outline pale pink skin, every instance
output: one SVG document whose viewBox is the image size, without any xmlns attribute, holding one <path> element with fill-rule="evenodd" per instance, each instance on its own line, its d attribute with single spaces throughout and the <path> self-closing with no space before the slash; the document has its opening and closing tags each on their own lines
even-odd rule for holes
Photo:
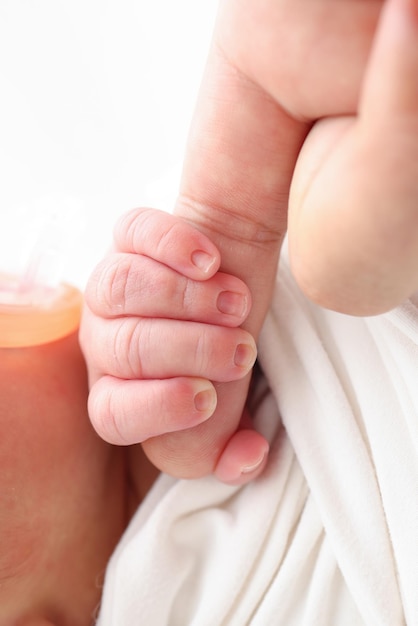
<svg viewBox="0 0 418 626">
<path fill-rule="evenodd" d="M 103 439 L 124 444 L 141 442 L 148 457 L 157 467 L 175 476 L 191 478 L 213 473 L 225 482 L 244 483 L 259 475 L 266 462 L 267 442 L 250 427 L 248 414 L 242 422 L 250 377 L 251 358 L 245 368 L 234 365 L 234 353 L 239 344 L 253 350 L 269 305 L 282 241 L 288 231 L 291 266 L 296 278 L 308 297 L 327 307 L 351 314 L 376 314 L 395 306 L 418 287 L 418 235 L 416 206 L 418 193 L 418 11 L 414 0 L 389 0 L 381 13 L 382 4 L 374 0 L 359 2 L 315 2 L 287 0 L 230 0 L 222 2 L 185 156 L 180 192 L 173 216 L 142 209 L 127 214 L 116 227 L 115 250 L 96 269 L 87 289 L 87 305 L 81 338 L 92 385 L 89 406 L 93 424 Z M 218 296 L 225 291 L 241 294 L 247 305 L 230 316 L 218 309 Z M 205 272 L 191 262 L 195 251 L 206 252 L 212 260 Z M 208 406 L 195 408 L 194 395 L 205 390 Z"/>
<path fill-rule="evenodd" d="M 0 452 L 2 482 L 0 494 L 0 626 L 87 626 L 101 594 L 95 583 L 131 514 L 158 474 L 141 450 L 159 467 L 175 475 L 191 477 L 213 472 L 224 481 L 245 482 L 260 474 L 265 463 L 266 442 L 250 428 L 250 417 L 244 411 L 251 368 L 234 365 L 233 356 L 239 343 L 253 348 L 269 304 L 282 237 L 288 231 L 293 272 L 308 296 L 326 306 L 354 314 L 377 313 L 396 305 L 417 288 L 418 76 L 418 12 L 416 0 L 388 0 L 376 38 L 380 1 L 224 0 L 221 5 L 212 48 L 187 149 L 180 194 L 173 217 L 145 209 L 128 214 L 116 228 L 116 251 L 102 262 L 89 283 L 81 337 L 92 384 L 89 406 L 94 426 L 103 438 L 125 444 L 144 443 L 122 448 L 111 447 L 91 431 L 86 411 L 87 379 L 76 336 L 30 353 L 11 351 L 0 362 L 1 425 Z M 248 308 L 239 309 L 239 297 L 229 297 L 237 308 L 233 316 L 219 310 L 219 294 L 225 291 L 242 294 Z M 205 272 L 191 262 L 194 251 L 206 251 L 214 261 Z"/>
<path fill-rule="evenodd" d="M 244 419 L 239 433 L 234 435 L 237 424 L 231 421 L 228 414 L 218 412 L 215 417 L 217 398 L 216 385 L 248 378 L 256 357 L 256 346 L 253 337 L 240 327 L 251 311 L 251 297 L 247 286 L 238 278 L 219 272 L 220 255 L 208 238 L 181 219 L 153 209 L 138 209 L 123 217 L 115 230 L 116 251 L 97 267 L 90 280 L 86 293 L 86 306 L 81 336 L 89 360 L 91 389 L 89 401 L 89 412 L 95 428 L 105 440 L 120 445 L 142 442 L 145 450 L 157 465 L 152 453 L 155 438 L 164 433 L 168 446 L 170 434 L 191 429 L 199 434 L 199 447 L 189 452 L 194 464 L 180 468 L 178 473 L 186 478 L 207 472 L 207 462 L 225 482 L 240 482 L 242 478 L 261 470 L 267 456 L 268 443 L 251 429 L 250 419 Z M 202 262 L 204 250 L 208 267 L 201 269 L 192 261 L 197 258 Z M 201 459 L 199 468 L 195 455 Z"/>
</svg>

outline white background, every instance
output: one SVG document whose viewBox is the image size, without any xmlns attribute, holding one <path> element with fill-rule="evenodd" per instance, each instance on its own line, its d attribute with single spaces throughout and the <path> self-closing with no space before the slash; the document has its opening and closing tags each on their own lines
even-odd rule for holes
<svg viewBox="0 0 418 626">
<path fill-rule="evenodd" d="M 57 242 L 66 237 L 54 227 L 45 234 L 37 216 L 47 207 L 64 218 L 64 232 L 74 232 L 69 264 L 64 265 L 64 278 L 82 285 L 92 268 L 109 246 L 113 223 L 118 215 L 130 208 L 144 204 L 168 208 L 175 197 L 184 146 L 209 43 L 216 10 L 216 0 L 0 0 L 0 271 L 12 260 L 24 265 L 31 262 L 36 237 L 42 241 L 56 236 Z M 60 265 L 51 255 L 51 264 Z"/>
</svg>

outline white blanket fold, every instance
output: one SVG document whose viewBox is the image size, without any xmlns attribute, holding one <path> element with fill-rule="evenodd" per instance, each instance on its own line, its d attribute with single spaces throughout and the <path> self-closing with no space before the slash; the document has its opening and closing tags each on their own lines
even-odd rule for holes
<svg viewBox="0 0 418 626">
<path fill-rule="evenodd" d="M 211 477 L 196 481 L 177 481 L 162 475 L 131 522 L 107 569 L 99 626 L 324 626 L 418 626 L 418 312 L 412 300 L 389 314 L 367 319 L 354 318 L 322 310 L 308 302 L 297 289 L 284 263 L 278 277 L 274 299 L 259 342 L 260 359 L 270 390 L 258 407 L 255 423 L 271 439 L 271 454 L 265 473 L 257 480 L 243 488 L 224 486 Z"/>
</svg>

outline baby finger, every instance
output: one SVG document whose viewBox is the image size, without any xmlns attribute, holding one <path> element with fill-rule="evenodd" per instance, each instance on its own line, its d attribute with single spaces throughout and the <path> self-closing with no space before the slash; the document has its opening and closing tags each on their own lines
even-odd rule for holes
<svg viewBox="0 0 418 626">
<path fill-rule="evenodd" d="M 253 337 L 246 331 L 240 328 L 229 328 L 206 324 L 173 320 L 128 317 L 109 320 L 96 319 L 95 335 L 91 339 L 90 350 L 94 348 L 96 368 L 103 373 L 126 379 L 161 379 L 179 376 L 190 376 L 203 377 L 213 381 L 226 382 L 243 378 L 253 366 L 256 358 L 256 346 Z"/>
<path fill-rule="evenodd" d="M 211 383 L 205 379 L 180 377 L 166 380 L 123 380 L 106 376 L 95 383 L 90 391 L 89 402 L 89 413 L 93 426 L 101 437 L 107 442 L 118 445 L 129 445 L 139 443 L 156 436 L 189 428 L 201 423 L 209 418 L 215 410 L 217 401 L 216 391 Z"/>
</svg>

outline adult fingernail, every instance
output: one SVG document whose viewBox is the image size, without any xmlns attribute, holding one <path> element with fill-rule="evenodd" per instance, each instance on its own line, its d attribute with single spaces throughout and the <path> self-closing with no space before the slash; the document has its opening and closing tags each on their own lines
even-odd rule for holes
<svg viewBox="0 0 418 626">
<path fill-rule="evenodd" d="M 250 369 L 254 365 L 257 355 L 256 349 L 253 345 L 249 344 L 239 344 L 236 349 L 234 357 L 234 362 L 236 366 L 246 369 Z"/>
<path fill-rule="evenodd" d="M 209 273 L 214 264 L 215 264 L 216 260 L 213 256 L 201 250 L 197 250 L 192 253 L 192 263 L 200 270 L 205 273 Z"/>
<path fill-rule="evenodd" d="M 223 313 L 240 318 L 244 317 L 247 312 L 248 306 L 248 299 L 246 295 L 240 293 L 228 291 L 224 291 L 219 294 L 217 301 L 217 307 L 220 312 Z"/>
<path fill-rule="evenodd" d="M 206 413 L 210 415 L 214 412 L 217 402 L 217 397 L 215 389 L 211 386 L 203 389 L 196 393 L 194 397 L 194 402 L 196 410 L 200 412 Z"/>
</svg>

